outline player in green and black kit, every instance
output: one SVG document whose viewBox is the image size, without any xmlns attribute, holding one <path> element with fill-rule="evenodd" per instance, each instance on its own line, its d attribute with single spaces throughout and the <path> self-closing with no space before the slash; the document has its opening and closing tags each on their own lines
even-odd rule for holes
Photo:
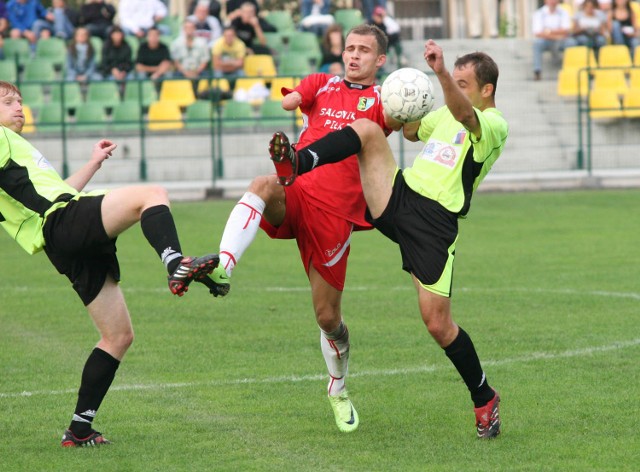
<svg viewBox="0 0 640 472">
<path fill-rule="evenodd" d="M 433 111 L 420 121 L 402 125 L 406 139 L 425 141 L 425 146 L 411 167 L 403 171 L 398 168 L 386 138 L 379 126 L 368 120 L 358 120 L 342 130 L 332 133 L 305 148 L 294 151 L 284 133 L 275 133 L 270 145 L 272 157 L 282 170 L 282 162 L 291 162 L 289 175 L 281 175 L 285 180 L 321 165 L 336 162 L 357 153 L 363 189 L 368 208 L 367 219 L 380 231 L 399 245 L 404 269 L 411 274 L 418 293 L 420 312 L 430 334 L 443 349 L 462 377 L 474 401 L 477 435 L 481 438 L 494 438 L 500 433 L 499 394 L 489 386 L 470 336 L 452 320 L 450 301 L 455 247 L 458 234 L 458 219 L 467 215 L 473 192 L 502 152 L 508 133 L 507 123 L 495 107 L 498 67 L 490 57 L 480 51 L 457 58 L 452 75 L 445 67 L 442 49 L 430 39 L 425 45 L 424 58 L 438 79 L 443 91 L 445 106 Z"/>
<path fill-rule="evenodd" d="M 214 254 L 197 258 L 183 258 L 166 191 L 158 186 L 127 187 L 104 192 L 82 193 L 82 189 L 117 146 L 108 140 L 102 140 L 94 146 L 91 160 L 64 182 L 44 156 L 19 134 L 25 123 L 20 92 L 13 84 L 0 81 L 0 224 L 30 255 L 44 250 L 58 272 L 67 276 L 86 307 L 102 337 L 84 365 L 75 412 L 71 424 L 62 437 L 62 447 L 89 446 L 108 443 L 104 436 L 92 428 L 92 421 L 113 380 L 122 358 L 133 341 L 133 331 L 129 313 L 119 285 L 120 273 L 115 244 L 117 236 L 138 221 L 146 238 L 161 258 L 168 271 L 169 289 L 181 297 L 193 280 L 200 280 L 214 269 L 220 259 Z"/>
</svg>

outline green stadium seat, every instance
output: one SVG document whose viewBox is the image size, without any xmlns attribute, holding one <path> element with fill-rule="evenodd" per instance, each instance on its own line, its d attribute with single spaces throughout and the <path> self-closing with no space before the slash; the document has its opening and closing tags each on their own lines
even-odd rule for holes
<svg viewBox="0 0 640 472">
<path fill-rule="evenodd" d="M 334 17 L 337 23 L 341 24 L 346 37 L 347 32 L 354 27 L 364 23 L 365 21 L 363 17 L 362 12 L 358 9 L 351 9 L 346 8 L 342 9 L 339 9 L 334 12 Z"/>
<path fill-rule="evenodd" d="M 291 13 L 287 10 L 274 10 L 266 13 L 265 19 L 268 23 L 275 27 L 278 32 L 294 31 L 296 28 Z"/>
<path fill-rule="evenodd" d="M 124 101 L 113 107 L 112 114 L 112 120 L 109 128 L 115 131 L 140 131 L 140 121 L 142 114 L 142 109 L 140 104 L 136 101 Z"/>
<path fill-rule="evenodd" d="M 252 106 L 247 102 L 243 102 L 235 100 L 228 100 L 225 104 L 222 113 L 222 126 L 225 128 L 242 128 L 253 127 L 256 121 L 253 114 Z"/>
<path fill-rule="evenodd" d="M 84 102 L 79 82 L 61 82 L 51 87 L 51 102 L 61 106 L 64 98 L 64 106 L 66 110 L 75 109 L 81 106 Z"/>
<path fill-rule="evenodd" d="M 35 57 L 38 58 L 50 60 L 56 69 L 60 70 L 65 66 L 66 62 L 67 50 L 65 41 L 63 39 L 55 37 L 48 38 L 41 38 L 36 42 Z"/>
<path fill-rule="evenodd" d="M 289 51 L 294 52 L 300 52 L 305 54 L 312 64 L 319 65 L 322 59 L 322 51 L 316 35 L 311 32 L 297 32 L 290 38 Z M 282 59 L 286 61 L 288 59 L 284 58 Z"/>
<path fill-rule="evenodd" d="M 207 100 L 198 100 L 185 108 L 185 125 L 187 129 L 210 129 L 212 119 L 216 119 L 213 113 L 212 102 Z"/>
<path fill-rule="evenodd" d="M 42 106 L 38 112 L 36 122 L 38 132 L 47 133 L 60 133 L 62 129 L 62 123 L 65 116 L 59 104 L 51 103 L 47 103 Z"/>
<path fill-rule="evenodd" d="M 96 65 L 99 65 L 101 63 L 102 59 L 103 39 L 97 36 L 91 36 L 90 41 L 92 45 L 94 50 L 95 60 Z"/>
<path fill-rule="evenodd" d="M 124 95 L 124 102 L 134 102 L 139 104 L 146 109 L 152 103 L 158 100 L 158 94 L 155 85 L 152 81 L 128 81 L 125 88 Z"/>
<path fill-rule="evenodd" d="M 5 38 L 3 47 L 4 55 L 6 60 L 10 59 L 18 63 L 19 67 L 23 67 L 26 63 L 30 61 L 32 54 L 28 39 L 23 38 Z"/>
<path fill-rule="evenodd" d="M 260 115 L 259 126 L 272 129 L 282 129 L 288 127 L 292 127 L 294 122 L 294 113 L 283 109 L 280 100 L 266 100 L 262 105 L 260 109 Z"/>
<path fill-rule="evenodd" d="M 102 82 L 90 82 L 87 89 L 87 93 L 86 102 L 100 105 L 104 108 L 112 108 L 121 102 L 119 90 L 117 83 L 113 81 L 106 81 Z"/>
<path fill-rule="evenodd" d="M 23 78 L 26 81 L 33 81 L 50 82 L 56 80 L 56 72 L 54 66 L 50 60 L 41 58 L 37 58 L 27 62 L 24 69 Z"/>
<path fill-rule="evenodd" d="M 312 72 L 312 68 L 310 64 L 307 56 L 305 53 L 297 52 L 290 52 L 284 57 L 283 57 L 278 67 L 278 72 L 280 76 L 304 76 L 308 75 Z"/>
<path fill-rule="evenodd" d="M 18 68 L 14 60 L 9 59 L 7 60 L 0 60 L 0 80 L 1 80 L 13 83 L 17 82 L 18 74 Z"/>
<path fill-rule="evenodd" d="M 85 103 L 84 105 L 76 110 L 75 116 L 76 120 L 72 128 L 75 131 L 89 131 L 94 132 L 99 131 L 103 131 L 106 127 L 107 116 L 102 105 L 98 103 Z"/>
<path fill-rule="evenodd" d="M 31 108 L 33 112 L 37 114 L 42 107 L 45 103 L 45 95 L 42 84 L 28 83 L 23 83 L 20 87 L 20 91 L 23 99 L 23 103 L 27 105 Z"/>
</svg>

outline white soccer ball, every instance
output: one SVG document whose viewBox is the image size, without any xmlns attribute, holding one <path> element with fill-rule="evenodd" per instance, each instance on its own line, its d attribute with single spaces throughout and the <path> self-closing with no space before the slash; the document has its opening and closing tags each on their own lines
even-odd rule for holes
<svg viewBox="0 0 640 472">
<path fill-rule="evenodd" d="M 400 122 L 405 123 L 419 120 L 430 112 L 434 104 L 433 88 L 430 78 L 423 72 L 414 68 L 401 68 L 391 73 L 384 81 L 381 87 L 381 98 L 384 109 L 388 115 Z"/>
</svg>

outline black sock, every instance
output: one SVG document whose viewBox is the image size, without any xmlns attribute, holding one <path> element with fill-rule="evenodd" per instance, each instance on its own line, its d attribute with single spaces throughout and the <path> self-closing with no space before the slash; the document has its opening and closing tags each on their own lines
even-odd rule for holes
<svg viewBox="0 0 640 472">
<path fill-rule="evenodd" d="M 121 362 L 99 348 L 95 348 L 87 359 L 83 370 L 74 417 L 69 428 L 76 437 L 83 438 L 88 436 L 92 429 L 92 422 L 100 405 L 106 394 L 114 378 L 120 363 Z"/>
<path fill-rule="evenodd" d="M 169 208 L 165 205 L 158 205 L 147 209 L 142 213 L 140 222 L 143 233 L 148 241 L 160 257 L 169 274 L 173 273 L 182 259 L 182 254 L 177 232 L 173 218 Z"/>
<path fill-rule="evenodd" d="M 332 132 L 315 142 L 304 148 L 297 151 L 298 159 L 298 175 L 308 172 L 318 166 L 338 162 L 359 152 L 362 146 L 361 141 L 357 133 L 349 126 L 340 130 Z"/>
<path fill-rule="evenodd" d="M 487 381 L 474 346 L 468 334 L 461 328 L 459 328 L 459 334 L 451 344 L 444 349 L 446 354 L 458 371 L 470 392 L 475 407 L 480 407 L 484 405 L 493 398 L 494 393 Z"/>
</svg>

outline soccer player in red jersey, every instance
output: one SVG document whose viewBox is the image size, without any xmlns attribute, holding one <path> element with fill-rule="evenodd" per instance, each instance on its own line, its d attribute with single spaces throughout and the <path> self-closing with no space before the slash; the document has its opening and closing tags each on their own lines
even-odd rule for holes
<svg viewBox="0 0 640 472">
<path fill-rule="evenodd" d="M 208 282 L 214 296 L 225 296 L 230 288 L 229 277 L 241 256 L 255 238 L 259 226 L 273 239 L 296 239 L 302 260 L 310 282 L 316 319 L 321 331 L 321 348 L 329 373 L 328 394 L 338 428 L 344 432 L 354 431 L 359 425 L 358 415 L 348 396 L 345 386 L 349 353 L 349 333 L 342 317 L 341 304 L 352 230 L 372 229 L 364 218 L 366 207 L 361 186 L 357 159 L 355 155 L 334 166 L 325 166 L 296 179 L 295 185 L 284 187 L 274 175 L 256 177 L 230 214 L 220 244 L 220 263 Z M 345 78 L 319 73 L 308 76 L 293 90 L 283 89 L 282 108 L 292 111 L 300 107 L 304 123 L 297 146 L 301 148 L 335 130 L 341 129 L 358 118 L 368 118 L 382 127 L 387 135 L 402 125 L 386 117 L 382 109 L 379 86 L 375 85 L 376 73 L 386 62 L 387 38 L 381 30 L 371 25 L 359 25 L 348 32 L 342 57 L 345 65 Z"/>
</svg>

